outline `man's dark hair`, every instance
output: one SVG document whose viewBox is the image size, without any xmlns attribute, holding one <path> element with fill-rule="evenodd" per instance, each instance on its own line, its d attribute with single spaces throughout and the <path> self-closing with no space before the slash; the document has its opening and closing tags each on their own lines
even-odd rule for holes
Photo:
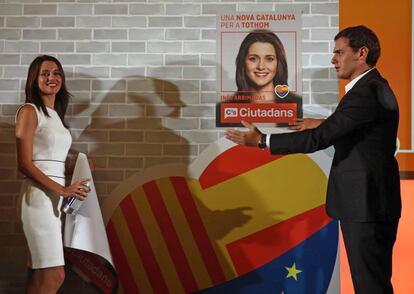
<svg viewBox="0 0 414 294">
<path fill-rule="evenodd" d="M 365 26 L 359 25 L 361 26 L 349 27 L 344 29 L 337 34 L 334 39 L 335 41 L 342 37 L 349 39 L 349 45 L 353 50 L 355 52 L 364 46 L 368 49 L 368 53 L 366 61 L 367 64 L 372 67 L 375 66 L 380 55 L 381 50 L 379 41 L 377 36 L 372 30 Z"/>
</svg>

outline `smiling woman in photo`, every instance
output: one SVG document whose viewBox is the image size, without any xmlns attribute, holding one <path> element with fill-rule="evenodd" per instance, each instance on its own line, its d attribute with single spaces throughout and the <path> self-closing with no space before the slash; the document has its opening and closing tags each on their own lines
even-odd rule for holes
<svg viewBox="0 0 414 294">
<path fill-rule="evenodd" d="M 220 119 L 220 103 L 295 103 L 297 108 L 297 118 L 302 118 L 302 98 L 299 96 L 288 91 L 288 68 L 286 55 L 284 47 L 280 39 L 275 33 L 267 30 L 256 30 L 249 33 L 243 40 L 240 46 L 236 59 L 236 69 L 235 78 L 237 86 L 237 91 L 230 99 L 222 101 L 216 106 L 216 112 L 217 126 L 241 126 L 241 124 L 221 124 Z M 287 126 L 287 124 L 276 124 L 279 126 Z"/>
<path fill-rule="evenodd" d="M 253 31 L 246 36 L 240 46 L 238 54 L 236 58 L 236 73 L 237 95 L 264 97 L 264 99 L 259 99 L 250 102 L 265 102 L 259 100 L 274 102 L 275 99 L 274 90 L 275 85 L 287 85 L 288 71 L 285 51 L 283 45 L 278 37 L 274 33 L 267 31 Z"/>
</svg>

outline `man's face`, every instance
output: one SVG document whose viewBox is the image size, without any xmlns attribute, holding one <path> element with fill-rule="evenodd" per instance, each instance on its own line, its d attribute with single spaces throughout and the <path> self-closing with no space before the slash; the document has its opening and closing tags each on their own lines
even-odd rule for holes
<svg viewBox="0 0 414 294">
<path fill-rule="evenodd" d="M 365 60 L 361 55 L 361 48 L 355 52 L 353 50 L 349 45 L 349 41 L 348 38 L 342 37 L 335 41 L 335 47 L 333 52 L 333 56 L 331 62 L 335 67 L 337 74 L 338 78 L 347 80 L 351 80 L 358 76 L 361 72 L 361 67 L 366 65 Z"/>
</svg>

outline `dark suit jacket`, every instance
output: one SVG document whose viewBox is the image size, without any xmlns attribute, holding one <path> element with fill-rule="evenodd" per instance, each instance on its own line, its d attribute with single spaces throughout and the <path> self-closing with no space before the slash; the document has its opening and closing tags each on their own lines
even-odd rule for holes
<svg viewBox="0 0 414 294">
<path fill-rule="evenodd" d="M 395 150 L 399 115 L 397 101 L 386 80 L 382 78 L 377 70 L 373 69 L 359 80 L 354 86 L 342 99 L 338 105 L 336 111 L 317 128 L 294 133 L 272 134 L 270 138 L 270 149 L 272 154 L 309 153 L 334 145 L 335 151 L 328 182 L 326 206 L 328 215 L 332 218 L 358 222 L 389 222 L 397 220 L 400 216 L 401 208 L 399 173 L 398 164 L 394 156 Z"/>
</svg>

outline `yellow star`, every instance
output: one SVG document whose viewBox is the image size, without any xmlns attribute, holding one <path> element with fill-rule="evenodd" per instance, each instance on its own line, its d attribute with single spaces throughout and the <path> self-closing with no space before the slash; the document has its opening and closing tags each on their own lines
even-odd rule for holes
<svg viewBox="0 0 414 294">
<path fill-rule="evenodd" d="M 288 272 L 287 276 L 286 277 L 286 278 L 293 277 L 296 281 L 297 279 L 297 274 L 303 271 L 296 269 L 296 265 L 297 264 L 293 263 L 292 267 L 285 267 L 285 268 Z"/>
</svg>

